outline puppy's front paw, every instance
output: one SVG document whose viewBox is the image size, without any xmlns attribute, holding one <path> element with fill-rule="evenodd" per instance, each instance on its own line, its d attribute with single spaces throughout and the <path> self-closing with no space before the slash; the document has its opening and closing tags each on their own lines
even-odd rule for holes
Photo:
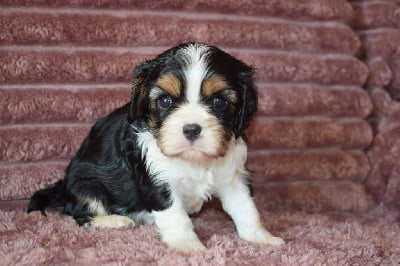
<svg viewBox="0 0 400 266">
<path fill-rule="evenodd" d="M 179 239 L 168 241 L 165 242 L 170 246 L 174 248 L 185 252 L 198 251 L 206 252 L 207 250 L 207 248 L 203 245 L 199 239 L 195 238 L 196 239 Z"/>
<path fill-rule="evenodd" d="M 240 237 L 250 242 L 265 244 L 273 246 L 279 246 L 285 244 L 285 242 L 282 238 L 276 237 L 272 235 L 266 230 L 262 228 L 257 230 L 248 231 L 244 234 L 241 234 Z"/>
</svg>

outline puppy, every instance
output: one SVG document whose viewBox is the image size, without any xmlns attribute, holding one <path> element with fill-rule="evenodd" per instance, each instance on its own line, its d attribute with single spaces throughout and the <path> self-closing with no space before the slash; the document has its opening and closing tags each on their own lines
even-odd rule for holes
<svg viewBox="0 0 400 266">
<path fill-rule="evenodd" d="M 214 196 L 221 200 L 223 208 L 232 218 L 240 237 L 248 241 L 273 245 L 284 244 L 282 239 L 271 235 L 261 224 L 259 214 L 251 197 L 249 181 L 250 175 L 245 166 L 247 151 L 245 132 L 257 108 L 257 96 L 253 81 L 253 71 L 249 66 L 217 48 L 203 43 L 186 43 L 165 51 L 154 59 L 143 63 L 135 68 L 131 101 L 95 123 L 66 170 L 65 178 L 52 186 L 35 192 L 29 203 L 28 212 L 37 211 L 44 213 L 46 207 L 61 208 L 64 213 L 73 217 L 80 226 L 115 227 L 138 224 L 156 224 L 162 240 L 170 246 L 185 251 L 206 250 L 193 230 L 193 226 L 188 214 L 199 212 L 203 203 Z"/>
</svg>

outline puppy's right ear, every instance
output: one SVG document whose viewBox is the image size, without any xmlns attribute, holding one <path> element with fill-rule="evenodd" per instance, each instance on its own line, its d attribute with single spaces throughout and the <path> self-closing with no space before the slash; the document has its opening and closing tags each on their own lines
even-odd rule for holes
<svg viewBox="0 0 400 266">
<path fill-rule="evenodd" d="M 148 88 L 149 84 L 150 74 L 150 62 L 146 61 L 137 66 L 134 71 L 130 106 L 129 110 L 128 119 L 129 123 L 134 123 L 132 122 L 138 121 L 145 122 L 147 118 L 149 109 L 149 92 L 150 88 Z"/>
</svg>

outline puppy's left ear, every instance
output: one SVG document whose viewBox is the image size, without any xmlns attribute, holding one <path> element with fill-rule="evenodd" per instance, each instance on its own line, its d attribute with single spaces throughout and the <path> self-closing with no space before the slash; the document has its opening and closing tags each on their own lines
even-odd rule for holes
<svg viewBox="0 0 400 266">
<path fill-rule="evenodd" d="M 241 86 L 243 93 L 239 103 L 239 108 L 237 116 L 235 123 L 235 131 L 234 129 L 235 137 L 237 138 L 245 135 L 245 131 L 248 127 L 254 115 L 257 110 L 258 101 L 257 96 L 257 92 L 253 80 L 253 70 L 249 68 L 249 70 L 244 72 L 240 73 L 239 82 Z"/>
</svg>

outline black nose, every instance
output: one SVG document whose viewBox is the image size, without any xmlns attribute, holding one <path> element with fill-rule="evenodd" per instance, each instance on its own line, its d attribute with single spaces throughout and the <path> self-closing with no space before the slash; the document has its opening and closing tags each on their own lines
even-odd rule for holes
<svg viewBox="0 0 400 266">
<path fill-rule="evenodd" d="M 200 134 L 202 129 L 200 125 L 196 124 L 186 124 L 183 128 L 183 133 L 188 140 L 193 141 L 198 138 L 199 138 Z"/>
</svg>

